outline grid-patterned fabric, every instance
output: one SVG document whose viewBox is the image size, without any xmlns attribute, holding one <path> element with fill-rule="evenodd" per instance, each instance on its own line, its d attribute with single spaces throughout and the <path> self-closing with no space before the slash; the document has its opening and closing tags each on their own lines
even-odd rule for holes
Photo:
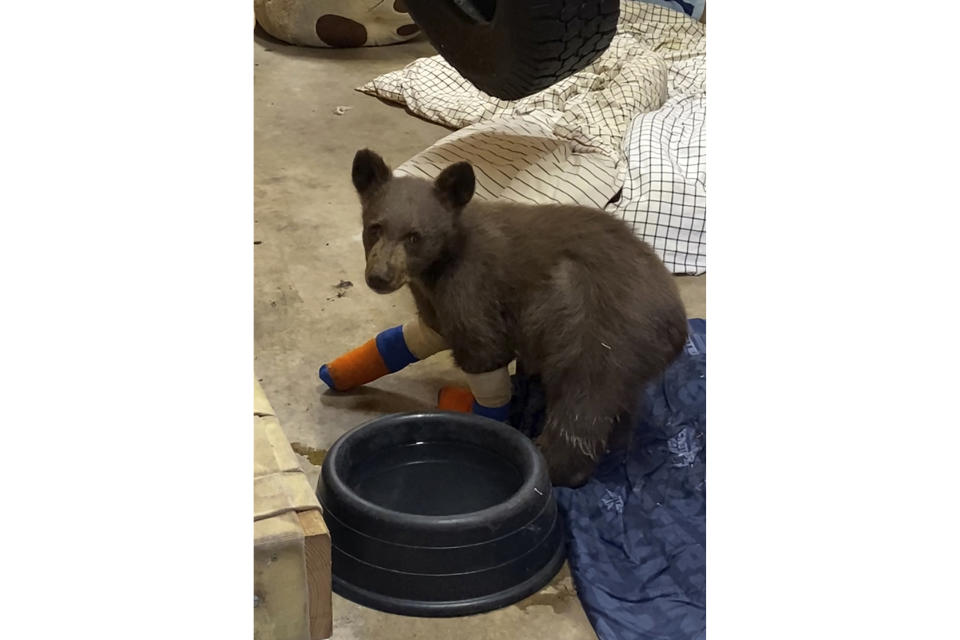
<svg viewBox="0 0 960 640">
<path fill-rule="evenodd" d="M 676 273 L 700 274 L 706 271 L 705 223 L 706 209 L 705 91 L 704 87 L 705 63 L 703 55 L 674 65 L 669 98 L 660 109 L 639 115 L 632 123 L 624 142 L 627 170 L 621 198 L 613 211 L 633 226 L 635 232 L 652 246 L 668 266 Z"/>
<path fill-rule="evenodd" d="M 607 51 L 585 69 L 543 91 L 516 101 L 498 100 L 478 90 L 439 56 L 417 60 L 403 69 L 380 76 L 359 90 L 403 105 L 424 118 L 459 129 L 399 167 L 397 173 L 432 178 L 453 161 L 468 160 L 477 174 L 477 197 L 532 203 L 572 203 L 602 208 L 626 220 L 642 238 L 653 246 L 670 269 L 680 274 L 705 272 L 705 158 L 703 125 L 705 109 L 705 42 L 703 26 L 685 15 L 650 4 L 622 0 L 618 31 Z"/>
</svg>

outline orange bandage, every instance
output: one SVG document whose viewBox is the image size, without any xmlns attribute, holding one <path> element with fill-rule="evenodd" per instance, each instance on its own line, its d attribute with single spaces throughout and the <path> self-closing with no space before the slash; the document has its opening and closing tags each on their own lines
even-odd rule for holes
<svg viewBox="0 0 960 640">
<path fill-rule="evenodd" d="M 320 367 L 319 376 L 330 388 L 339 391 L 346 391 L 373 381 L 389 373 L 396 372 L 413 363 L 448 348 L 442 336 L 424 324 L 418 318 L 406 324 L 391 328 L 379 333 L 376 338 L 353 350 L 331 362 Z"/>
<path fill-rule="evenodd" d="M 474 401 L 474 397 L 468 388 L 464 387 L 442 387 L 438 395 L 437 409 L 441 410 L 468 413 L 472 412 Z"/>
<path fill-rule="evenodd" d="M 361 346 L 337 358 L 322 368 L 319 376 L 332 388 L 338 391 L 349 390 L 376 380 L 390 372 L 378 349 L 376 339 L 372 339 Z M 323 377 L 325 372 L 329 378 Z"/>
</svg>

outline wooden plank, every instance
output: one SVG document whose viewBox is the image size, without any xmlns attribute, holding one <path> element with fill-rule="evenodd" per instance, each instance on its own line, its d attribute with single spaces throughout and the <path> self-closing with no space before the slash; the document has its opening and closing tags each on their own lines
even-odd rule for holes
<svg viewBox="0 0 960 640">
<path fill-rule="evenodd" d="M 255 378 L 254 383 L 254 416 L 262 416 L 266 415 L 275 416 L 274 410 L 258 381 Z"/>
<path fill-rule="evenodd" d="M 304 541 L 308 589 L 308 604 L 310 636 L 311 640 L 324 640 L 332 636 L 332 601 L 331 544 L 329 532 L 320 512 L 316 510 L 311 510 L 297 513 L 304 532 Z"/>
</svg>

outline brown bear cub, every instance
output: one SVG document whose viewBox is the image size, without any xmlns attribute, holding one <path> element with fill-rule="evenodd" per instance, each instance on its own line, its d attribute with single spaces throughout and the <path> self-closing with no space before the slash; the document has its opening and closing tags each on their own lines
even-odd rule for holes
<svg viewBox="0 0 960 640">
<path fill-rule="evenodd" d="M 686 313 L 671 275 L 651 248 L 635 236 L 624 222 L 593 208 L 562 205 L 531 206 L 502 201 L 474 202 L 475 175 L 470 164 L 462 161 L 445 168 L 434 182 L 410 177 L 395 177 L 379 155 L 364 149 L 355 154 L 351 177 L 361 199 L 367 284 L 377 293 L 390 293 L 408 284 L 422 321 L 445 339 L 458 366 L 468 375 L 496 371 L 518 357 L 527 372 L 540 374 L 546 394 L 547 419 L 537 443 L 549 465 L 551 479 L 557 486 L 579 486 L 588 480 L 605 449 L 615 424 L 636 408 L 644 383 L 661 373 L 682 348 L 687 336 Z"/>
</svg>

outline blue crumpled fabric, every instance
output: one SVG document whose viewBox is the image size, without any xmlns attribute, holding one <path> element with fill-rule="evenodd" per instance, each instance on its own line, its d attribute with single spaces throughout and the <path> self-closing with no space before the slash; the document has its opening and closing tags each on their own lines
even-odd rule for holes
<svg viewBox="0 0 960 640">
<path fill-rule="evenodd" d="M 698 640 L 705 639 L 705 523 L 706 503 L 705 470 L 706 325 L 704 320 L 690 320 L 690 335 L 684 350 L 660 378 L 638 392 L 642 400 L 634 417 L 633 438 L 628 450 L 607 452 L 590 481 L 580 489 L 556 489 L 557 500 L 564 518 L 571 571 L 581 602 L 600 640 Z M 520 372 L 515 376 L 511 423 L 531 437 L 542 428 L 544 402 L 539 380 Z"/>
</svg>

